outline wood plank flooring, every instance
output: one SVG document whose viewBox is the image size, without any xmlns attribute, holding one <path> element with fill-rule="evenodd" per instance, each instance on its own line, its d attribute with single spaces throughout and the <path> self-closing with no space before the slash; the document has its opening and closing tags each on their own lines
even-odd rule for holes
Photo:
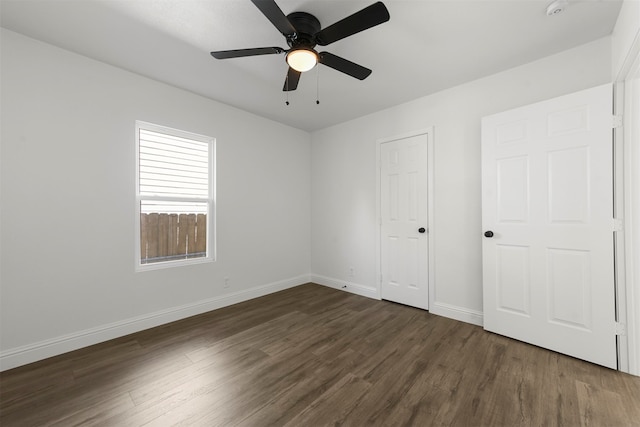
<svg viewBox="0 0 640 427">
<path fill-rule="evenodd" d="M 388 302 L 373 300 L 313 284 L 309 284 L 62 355 L 0 374 L 0 425 L 4 427 L 51 426 L 311 426 L 339 425 L 422 426 L 640 426 L 640 377 L 631 376 L 489 333 L 479 327 L 432 315 L 427 312 Z"/>
</svg>

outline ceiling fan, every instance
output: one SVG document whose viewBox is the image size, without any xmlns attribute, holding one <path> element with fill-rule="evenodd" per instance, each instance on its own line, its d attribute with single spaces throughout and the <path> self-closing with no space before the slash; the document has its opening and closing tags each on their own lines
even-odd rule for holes
<svg viewBox="0 0 640 427">
<path fill-rule="evenodd" d="M 277 54 L 286 53 L 286 61 L 289 66 L 284 86 L 282 91 L 292 91 L 296 89 L 302 72 L 310 70 L 318 63 L 322 64 L 358 79 L 363 80 L 371 74 L 372 70 L 328 52 L 318 52 L 314 49 L 316 45 L 325 46 L 352 35 L 383 23 L 389 20 L 390 16 L 387 9 L 383 3 L 379 1 L 323 29 L 315 16 L 305 12 L 294 12 L 285 16 L 274 0 L 250 0 L 284 36 L 290 49 L 285 49 L 278 47 L 268 47 L 230 50 L 210 52 L 215 59 L 223 59 L 271 54 Z"/>
</svg>

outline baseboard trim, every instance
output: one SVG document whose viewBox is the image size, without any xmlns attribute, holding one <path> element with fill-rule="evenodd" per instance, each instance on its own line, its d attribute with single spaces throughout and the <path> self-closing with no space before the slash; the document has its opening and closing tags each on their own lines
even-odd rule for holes
<svg viewBox="0 0 640 427">
<path fill-rule="evenodd" d="M 431 302 L 429 309 L 430 313 L 441 316 L 480 326 L 483 326 L 483 313 L 478 311 L 473 310 L 440 302 Z"/>
<path fill-rule="evenodd" d="M 311 282 L 328 287 L 336 289 L 379 300 L 380 298 L 377 288 L 356 283 L 328 277 L 324 276 L 311 274 L 310 278 Z"/>
<path fill-rule="evenodd" d="M 439 302 L 431 303 L 428 311 L 433 314 L 472 324 L 480 326 L 483 326 L 483 313 L 481 312 L 461 307 Z M 338 279 L 328 277 L 319 275 L 311 274 L 310 281 L 317 284 L 336 289 L 349 292 L 374 299 L 381 299 L 378 289 L 372 287 Z"/>
<path fill-rule="evenodd" d="M 0 372 L 55 356 L 112 339 L 118 338 L 133 333 L 221 308 L 304 284 L 311 281 L 310 275 L 302 275 L 296 277 L 255 287 L 249 289 L 167 309 L 144 315 L 57 337 L 32 344 L 7 350 L 0 352 Z"/>
</svg>

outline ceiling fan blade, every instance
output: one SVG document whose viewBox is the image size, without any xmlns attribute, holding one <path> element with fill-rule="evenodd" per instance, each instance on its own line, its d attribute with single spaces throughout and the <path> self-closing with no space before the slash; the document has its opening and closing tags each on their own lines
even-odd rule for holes
<svg viewBox="0 0 640 427">
<path fill-rule="evenodd" d="M 319 52 L 319 61 L 320 63 L 336 70 L 342 72 L 360 80 L 363 80 L 369 76 L 372 72 L 372 70 L 328 52 Z"/>
<path fill-rule="evenodd" d="M 283 88 L 283 91 L 292 91 L 297 89 L 298 84 L 301 74 L 301 72 L 295 70 L 289 67 Z"/>
<path fill-rule="evenodd" d="M 275 2 L 274 0 L 250 0 L 284 36 L 295 34 L 296 30 L 286 16 Z"/>
<path fill-rule="evenodd" d="M 272 54 L 279 54 L 285 52 L 285 50 L 281 48 L 277 47 L 265 47 L 261 48 L 255 48 L 232 50 L 210 52 L 212 56 L 217 59 L 224 59 L 242 57 L 261 55 Z"/>
<path fill-rule="evenodd" d="M 385 5 L 381 2 L 377 2 L 331 25 L 318 32 L 315 36 L 316 41 L 318 45 L 325 46 L 349 36 L 383 23 L 390 19 L 389 13 Z"/>
</svg>

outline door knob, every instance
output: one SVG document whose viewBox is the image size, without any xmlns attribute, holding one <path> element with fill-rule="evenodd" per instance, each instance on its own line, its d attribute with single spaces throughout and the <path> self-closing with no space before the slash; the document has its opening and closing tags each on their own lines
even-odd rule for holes
<svg viewBox="0 0 640 427">
<path fill-rule="evenodd" d="M 424 227 L 422 227 L 418 229 L 418 232 L 421 233 L 425 233 L 425 231 L 426 231 Z"/>
<path fill-rule="evenodd" d="M 486 231 L 484 234 L 485 237 L 490 238 L 494 236 L 494 235 L 493 231 L 489 230 L 490 231 Z"/>
</svg>

